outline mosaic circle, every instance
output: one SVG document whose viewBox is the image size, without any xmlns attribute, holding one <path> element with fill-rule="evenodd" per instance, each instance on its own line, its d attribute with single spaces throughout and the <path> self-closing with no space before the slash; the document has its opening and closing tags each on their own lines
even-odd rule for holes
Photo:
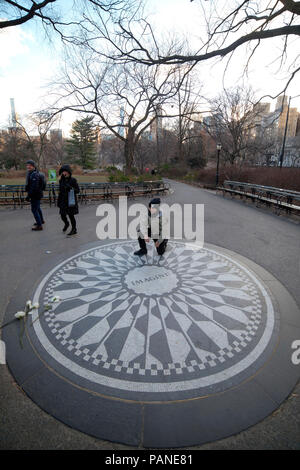
<svg viewBox="0 0 300 470">
<path fill-rule="evenodd" d="M 42 281 L 35 294 L 34 301 L 41 305 L 49 303 L 52 297 L 59 296 L 60 301 L 42 315 L 34 314 L 33 333 L 48 354 L 59 364 L 77 376 L 110 390 L 117 396 L 119 390 L 128 391 L 133 398 L 138 398 L 139 393 L 148 394 L 154 399 L 157 394 L 186 392 L 193 391 L 200 395 L 217 385 L 221 391 L 243 380 L 266 360 L 276 321 L 271 300 L 265 288 L 253 273 L 232 258 L 211 249 L 181 242 L 169 242 L 167 249 L 162 257 L 157 255 L 154 245 L 149 244 L 148 255 L 141 258 L 134 255 L 138 245 L 133 240 L 100 246 L 78 254 L 62 263 L 50 272 Z"/>
</svg>

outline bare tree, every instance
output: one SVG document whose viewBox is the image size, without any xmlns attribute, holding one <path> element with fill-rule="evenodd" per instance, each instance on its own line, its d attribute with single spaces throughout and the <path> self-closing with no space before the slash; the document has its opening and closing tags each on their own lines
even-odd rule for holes
<svg viewBox="0 0 300 470">
<path fill-rule="evenodd" d="M 101 140 L 99 162 L 102 167 L 105 167 L 110 165 L 114 166 L 118 164 L 124 166 L 124 143 L 118 138 L 114 136 L 104 136 Z"/>
<path fill-rule="evenodd" d="M 28 140 L 24 132 L 21 127 L 14 126 L 2 131 L 1 136 L 0 163 L 2 167 L 7 169 L 14 168 L 15 170 L 19 170 L 27 159 L 31 156 L 30 147 Z"/>
<path fill-rule="evenodd" d="M 49 113 L 41 111 L 41 112 L 32 113 L 32 114 L 25 117 L 26 125 L 17 120 L 17 127 L 22 131 L 23 138 L 27 138 L 28 148 L 31 154 L 31 158 L 36 162 L 38 166 L 46 167 L 46 157 L 47 151 L 49 147 L 49 140 L 48 135 L 50 130 L 57 120 L 57 116 L 51 116 Z"/>
<path fill-rule="evenodd" d="M 56 81 L 54 95 L 58 97 L 55 103 L 50 109 L 53 115 L 68 110 L 98 116 L 102 128 L 107 129 L 124 143 L 124 157 L 127 171 L 131 169 L 134 159 L 134 154 L 137 143 L 143 133 L 157 117 L 157 107 L 169 102 L 177 92 L 185 78 L 185 74 L 177 81 L 173 79 L 178 66 L 156 66 L 149 68 L 137 63 L 117 64 L 113 60 L 103 58 L 102 54 L 84 47 L 83 48 L 73 47 L 73 54 L 69 54 L 66 60 L 62 77 Z"/>
<path fill-rule="evenodd" d="M 61 12 L 64 0 L 43 0 L 39 1 L 29 0 L 0 0 L 0 29 L 4 29 L 24 24 L 29 21 L 38 21 L 50 38 L 49 33 L 53 32 L 59 35 L 63 42 L 68 43 L 76 44 L 80 43 L 80 37 L 85 37 L 89 30 L 89 22 L 88 18 L 93 18 L 94 15 L 98 16 L 105 25 L 118 21 L 124 20 L 126 14 L 131 15 L 136 9 L 141 0 L 73 0 L 73 8 L 68 9 L 68 16 L 65 21 Z"/>
<path fill-rule="evenodd" d="M 167 44 L 162 43 L 148 20 L 137 17 L 129 21 L 123 20 L 118 21 L 118 30 L 114 33 L 110 30 L 102 31 L 103 35 L 115 48 L 114 59 L 121 61 L 136 61 L 146 65 L 169 64 L 192 64 L 204 62 L 214 58 L 231 58 L 233 53 L 245 46 L 245 54 L 250 60 L 262 43 L 269 40 L 274 42 L 274 38 L 282 38 L 282 43 L 275 43 L 279 50 L 279 57 L 282 65 L 286 58 L 289 47 L 289 39 L 300 36 L 300 26 L 299 22 L 300 10 L 300 2 L 291 0 L 264 0 L 257 2 L 250 1 L 196 0 L 199 6 L 206 28 L 199 25 L 200 34 L 198 44 L 191 51 L 183 46 L 181 52 L 177 45 L 180 43 L 184 44 L 184 38 L 176 38 Z M 300 68 L 299 60 L 299 54 L 288 69 L 289 77 L 285 85 L 285 90 Z M 185 8 L 189 8 L 187 0 L 181 0 L 186 4 Z"/>
<path fill-rule="evenodd" d="M 184 68 L 183 70 L 181 66 L 177 73 L 178 75 L 177 81 L 179 79 L 182 83 L 177 93 L 174 98 L 172 106 L 173 109 L 177 115 L 172 130 L 177 135 L 178 149 L 178 160 L 182 163 L 187 155 L 185 149 L 189 148 L 188 144 L 191 139 L 196 138 L 193 131 L 196 117 L 199 113 L 200 105 L 200 89 L 199 78 L 197 84 L 197 77 L 192 73 L 187 74 L 184 80 L 181 79 Z"/>
<path fill-rule="evenodd" d="M 0 12 L 1 16 L 8 15 L 10 19 L 0 19 L 0 29 L 20 25 L 34 18 L 38 18 L 44 21 L 53 21 L 49 15 L 50 12 L 48 7 L 52 4 L 57 2 L 57 0 L 45 0 L 38 3 L 32 0 L 28 6 L 28 1 L 20 1 L 2 0 L 0 3 Z"/>
<path fill-rule="evenodd" d="M 265 152 L 270 146 L 270 141 L 265 139 L 260 134 L 260 138 L 256 138 L 256 131 L 261 112 L 261 110 L 258 106 L 253 92 L 251 88 L 245 88 L 240 86 L 223 92 L 214 99 L 210 101 L 211 107 L 211 115 L 204 122 L 205 129 L 212 136 L 216 143 L 221 144 L 222 148 L 223 161 L 232 165 L 238 162 L 241 164 L 246 161 L 250 161 L 260 152 Z"/>
<path fill-rule="evenodd" d="M 140 174 L 144 172 L 146 167 L 149 166 L 153 168 L 153 162 L 155 161 L 156 153 L 155 143 L 147 138 L 145 137 L 141 137 L 138 142 L 136 148 L 134 163 Z"/>
<path fill-rule="evenodd" d="M 61 136 L 55 133 L 54 134 L 50 135 L 50 139 L 48 142 L 47 146 L 45 148 L 45 160 L 47 164 L 48 165 L 60 166 L 65 160 L 67 155 L 65 141 Z"/>
<path fill-rule="evenodd" d="M 143 1 L 135 0 L 74 0 L 74 15 L 70 12 L 66 21 L 60 18 L 59 6 L 62 0 L 44 0 L 39 2 L 26 0 L 1 0 L 0 5 L 0 16 L 8 18 L 0 20 L 0 28 L 5 28 L 26 22 L 35 18 L 47 28 L 49 26 L 60 35 L 63 41 L 75 44 L 87 44 L 96 51 L 99 40 L 106 40 L 108 44 L 114 48 L 114 52 L 110 53 L 110 48 L 103 47 L 103 52 L 115 60 L 126 62 L 133 61 L 147 65 L 168 64 L 191 64 L 200 63 L 215 58 L 231 57 L 234 52 L 247 45 L 245 52 L 250 59 L 263 42 L 281 38 L 281 51 L 279 55 L 283 64 L 289 49 L 289 39 L 299 37 L 300 33 L 299 17 L 300 13 L 300 2 L 291 0 L 263 0 L 259 2 L 235 0 L 230 2 L 223 0 L 191 0 L 198 4 L 207 28 L 200 28 L 199 44 L 190 50 L 185 46 L 186 38 L 178 38 L 162 43 L 155 33 L 151 24 L 144 18 Z M 286 87 L 300 69 L 299 55 L 288 70 L 290 74 L 286 84 Z M 183 5 L 188 8 L 191 1 L 182 0 Z"/>
</svg>

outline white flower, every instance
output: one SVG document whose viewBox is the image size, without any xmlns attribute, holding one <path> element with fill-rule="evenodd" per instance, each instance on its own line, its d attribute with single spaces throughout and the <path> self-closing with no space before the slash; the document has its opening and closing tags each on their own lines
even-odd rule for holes
<svg viewBox="0 0 300 470">
<path fill-rule="evenodd" d="M 60 302 L 61 298 L 58 296 L 54 296 L 50 301 L 51 303 L 55 303 Z"/>
<path fill-rule="evenodd" d="M 36 303 L 32 305 L 32 309 L 38 309 L 39 307 L 39 303 Z"/>
<path fill-rule="evenodd" d="M 32 308 L 32 304 L 31 300 L 29 300 L 26 302 L 26 306 L 31 309 Z"/>
<path fill-rule="evenodd" d="M 15 318 L 20 319 L 26 316 L 26 313 L 23 311 L 19 311 L 15 314 Z"/>
</svg>

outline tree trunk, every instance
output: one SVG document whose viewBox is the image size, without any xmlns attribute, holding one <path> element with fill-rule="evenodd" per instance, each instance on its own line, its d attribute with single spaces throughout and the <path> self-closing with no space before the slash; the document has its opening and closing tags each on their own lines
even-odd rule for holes
<svg viewBox="0 0 300 470">
<path fill-rule="evenodd" d="M 135 146 L 134 139 L 134 133 L 135 132 L 130 129 L 128 129 L 127 137 L 125 141 L 124 149 L 125 167 L 125 173 L 129 173 L 132 167 L 133 163 Z"/>
<path fill-rule="evenodd" d="M 182 162 L 184 161 L 183 154 L 183 144 L 181 134 L 180 135 L 178 141 L 178 156 L 179 162 L 183 163 Z"/>
</svg>

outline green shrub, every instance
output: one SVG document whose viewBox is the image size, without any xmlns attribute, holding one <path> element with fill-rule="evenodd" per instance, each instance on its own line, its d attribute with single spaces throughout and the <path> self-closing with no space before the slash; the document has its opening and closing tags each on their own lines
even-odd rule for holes
<svg viewBox="0 0 300 470">
<path fill-rule="evenodd" d="M 110 182 L 124 182 L 129 181 L 129 177 L 127 176 L 121 171 L 117 169 L 110 174 L 109 179 Z"/>
<path fill-rule="evenodd" d="M 189 181 L 194 181 L 196 179 L 196 175 L 193 173 L 188 173 L 184 176 L 184 180 Z"/>
<path fill-rule="evenodd" d="M 131 171 L 132 175 L 138 175 L 139 173 L 138 169 L 136 167 L 132 167 L 130 171 Z"/>
<path fill-rule="evenodd" d="M 109 173 L 114 172 L 120 171 L 118 168 L 113 165 L 109 166 L 107 166 L 106 169 Z"/>
</svg>

